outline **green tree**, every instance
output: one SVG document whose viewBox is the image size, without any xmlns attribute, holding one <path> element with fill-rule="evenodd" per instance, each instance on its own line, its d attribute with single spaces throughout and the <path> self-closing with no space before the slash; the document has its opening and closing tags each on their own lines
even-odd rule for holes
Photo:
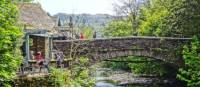
<svg viewBox="0 0 200 87">
<path fill-rule="evenodd" d="M 170 9 L 173 4 L 171 3 L 175 3 L 176 0 L 164 0 L 166 1 L 160 0 L 149 0 L 150 4 L 146 5 L 141 9 L 140 24 L 139 29 L 138 31 L 139 35 L 152 36 L 164 36 L 166 29 L 165 31 L 166 22 L 165 24 L 166 20 L 166 17 L 169 16 L 170 12 Z"/>
<path fill-rule="evenodd" d="M 132 29 L 132 35 L 137 35 L 137 32 L 136 32 L 138 28 L 138 18 L 140 10 L 141 5 L 140 0 L 116 0 L 116 2 L 114 4 L 114 10 L 118 16 L 122 16 L 122 17 L 126 16 L 131 23 L 132 27 L 131 25 Z"/>
<path fill-rule="evenodd" d="M 184 46 L 183 57 L 185 62 L 185 66 L 184 67 L 179 69 L 180 73 L 177 75 L 179 79 L 180 79 L 187 82 L 188 87 L 200 87 L 200 65 L 199 67 L 200 63 L 200 43 L 197 39 L 197 37 L 195 37 L 192 42 L 191 45 L 191 50 L 190 47 L 186 46 Z"/>
<path fill-rule="evenodd" d="M 137 63 L 129 63 L 129 67 L 131 68 L 132 72 L 134 72 L 136 74 L 141 75 L 139 74 L 144 74 L 148 75 L 151 74 L 149 75 L 161 76 L 165 76 L 170 72 L 167 72 L 165 65 L 166 63 L 160 61 L 156 61 L 150 58 L 144 57 L 129 57 L 129 60 L 136 61 L 143 61 L 145 62 Z"/>
<path fill-rule="evenodd" d="M 82 32 L 86 39 L 91 39 L 93 35 L 93 31 L 91 27 L 83 27 Z"/>
<path fill-rule="evenodd" d="M 199 12 L 200 6 L 200 1 L 198 0 L 174 0 L 178 2 L 174 3 L 173 7 L 171 7 L 170 12 L 171 12 L 169 16 L 167 18 L 166 25 L 166 29 L 169 29 L 167 33 L 166 32 L 166 36 L 170 36 L 183 37 L 194 37 L 192 36 L 197 35 L 198 39 L 200 36 L 200 18 L 199 14 L 200 16 L 200 10 Z"/>
<path fill-rule="evenodd" d="M 116 20 L 111 22 L 106 26 L 106 28 L 104 30 L 104 36 L 111 36 L 115 37 L 126 36 L 131 36 L 132 34 L 132 26 L 131 22 L 118 20 Z"/>
<path fill-rule="evenodd" d="M 20 39 L 22 36 L 23 35 L 20 29 L 17 27 L 15 25 L 17 21 L 18 15 L 15 15 L 19 13 L 18 12 L 17 8 L 12 2 L 12 0 L 1 0 L 0 3 L 0 38 L 0 79 L 0 87 L 5 86 L 5 82 L 11 80 L 15 75 L 19 65 L 22 59 L 19 48 L 20 46 Z"/>
<path fill-rule="evenodd" d="M 200 12 L 199 13 L 200 5 L 200 1 L 198 0 L 150 0 L 150 4 L 142 8 L 141 14 L 141 18 L 139 29 L 138 31 L 140 35 L 153 36 L 159 36 L 178 37 L 193 37 L 191 36 L 196 35 L 199 37 L 200 37 L 200 31 L 199 26 L 200 28 L 200 22 L 197 20 L 200 20 L 200 16 L 199 18 Z"/>
</svg>

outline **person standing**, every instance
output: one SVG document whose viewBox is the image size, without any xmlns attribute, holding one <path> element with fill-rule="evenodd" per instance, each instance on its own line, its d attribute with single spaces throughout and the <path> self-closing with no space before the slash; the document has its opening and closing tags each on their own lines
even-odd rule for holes
<svg viewBox="0 0 200 87">
<path fill-rule="evenodd" d="M 93 38 L 96 38 L 96 30 L 93 34 Z"/>
<path fill-rule="evenodd" d="M 62 65 L 64 58 L 63 52 L 59 51 L 56 55 L 57 55 L 57 60 L 56 58 L 57 62 L 57 68 L 62 68 Z"/>
<path fill-rule="evenodd" d="M 80 35 L 80 39 L 84 39 L 84 36 L 82 32 Z"/>
<path fill-rule="evenodd" d="M 57 68 L 61 68 L 61 56 L 59 52 L 56 54 L 56 56 Z"/>
<path fill-rule="evenodd" d="M 79 34 L 75 34 L 75 38 L 77 39 L 81 38 L 79 36 Z"/>
<path fill-rule="evenodd" d="M 34 52 L 35 51 L 30 51 L 30 60 L 34 60 L 35 59 Z"/>
</svg>

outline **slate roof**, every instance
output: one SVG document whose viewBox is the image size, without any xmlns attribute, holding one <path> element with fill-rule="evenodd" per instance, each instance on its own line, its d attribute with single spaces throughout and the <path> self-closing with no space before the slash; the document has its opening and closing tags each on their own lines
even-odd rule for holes
<svg viewBox="0 0 200 87">
<path fill-rule="evenodd" d="M 64 27 L 58 26 L 58 18 L 56 17 L 50 16 L 44 11 L 39 3 L 18 3 L 18 7 L 20 12 L 20 16 L 19 20 L 20 24 L 26 25 L 25 30 L 24 28 L 24 32 L 29 33 L 38 33 L 42 31 L 44 31 L 49 34 L 47 35 L 62 36 L 71 37 L 72 34 L 70 33 L 73 33 L 69 31 L 69 27 Z"/>
<path fill-rule="evenodd" d="M 51 17 L 47 15 L 47 11 L 46 13 L 42 8 L 40 4 L 36 3 L 20 3 L 19 2 L 18 7 L 20 11 L 20 22 L 21 22 L 26 25 L 27 25 L 28 28 L 32 27 L 30 28 L 33 29 L 43 29 L 50 30 L 50 31 L 54 28 L 55 24 L 55 23 L 51 18 Z"/>
</svg>

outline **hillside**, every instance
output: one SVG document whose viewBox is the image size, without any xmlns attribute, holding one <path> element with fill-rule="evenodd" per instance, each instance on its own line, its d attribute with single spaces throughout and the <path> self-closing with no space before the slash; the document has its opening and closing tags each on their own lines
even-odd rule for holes
<svg viewBox="0 0 200 87">
<path fill-rule="evenodd" d="M 98 30 L 104 27 L 105 26 L 107 26 L 105 25 L 116 17 L 114 16 L 113 16 L 106 14 L 98 14 L 94 15 L 88 14 L 71 14 L 59 13 L 53 16 L 55 17 L 59 17 L 61 20 L 61 24 L 63 25 L 67 25 L 69 23 L 70 17 L 71 15 L 73 18 L 73 22 L 75 26 L 75 27 L 79 27 L 80 28 L 84 26 L 86 26 L 90 27 L 95 30 Z"/>
</svg>

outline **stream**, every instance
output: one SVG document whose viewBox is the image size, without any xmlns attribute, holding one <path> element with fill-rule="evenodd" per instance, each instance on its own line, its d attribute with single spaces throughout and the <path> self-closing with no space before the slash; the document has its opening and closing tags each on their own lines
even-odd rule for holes
<svg viewBox="0 0 200 87">
<path fill-rule="evenodd" d="M 111 81 L 113 80 L 109 80 L 109 76 L 113 73 L 111 72 L 112 70 L 108 68 L 97 68 L 95 74 L 96 84 L 95 82 L 95 87 L 119 87 L 121 86 L 116 86 L 114 82 Z"/>
<path fill-rule="evenodd" d="M 127 72 L 122 70 L 113 70 L 109 68 L 97 68 L 94 73 L 94 75 L 93 75 L 96 81 L 95 83 L 95 87 L 176 87 L 178 86 L 166 85 L 167 84 L 170 82 L 167 80 L 163 80 L 161 81 L 160 79 L 156 78 L 149 78 L 134 76 L 131 72 Z M 162 85 L 159 83 L 165 83 L 165 85 Z"/>
</svg>

